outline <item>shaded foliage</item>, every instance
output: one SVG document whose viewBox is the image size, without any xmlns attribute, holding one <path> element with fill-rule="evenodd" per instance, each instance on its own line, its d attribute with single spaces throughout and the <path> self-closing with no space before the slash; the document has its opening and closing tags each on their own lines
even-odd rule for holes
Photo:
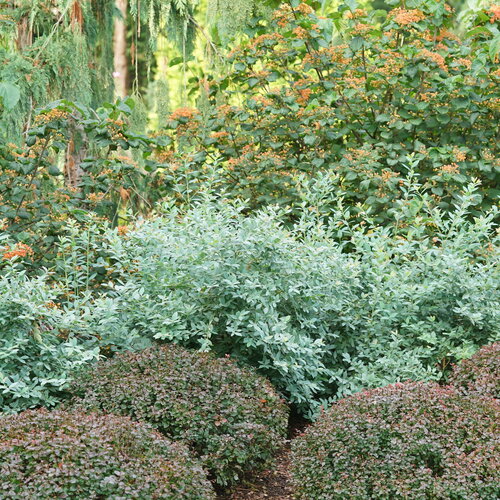
<svg viewBox="0 0 500 500">
<path fill-rule="evenodd" d="M 295 441 L 293 447 L 292 469 L 297 496 L 302 499 L 391 498 L 465 499 L 470 498 L 487 499 L 496 498 L 500 493 L 498 478 L 500 467 L 496 426 L 500 407 L 496 399 L 465 397 L 451 388 L 428 383 L 405 383 L 359 393 L 336 403 Z"/>
<path fill-rule="evenodd" d="M 283 402 L 266 380 L 236 366 L 233 362 L 227 359 L 216 359 L 209 354 L 190 352 L 177 346 L 163 346 L 148 349 L 138 353 L 126 353 L 102 362 L 77 377 L 69 389 L 72 399 L 67 405 L 79 409 L 126 415 L 139 420 L 148 422 L 169 438 L 184 441 L 195 451 L 217 482 L 222 485 L 231 484 L 241 478 L 242 474 L 268 461 L 279 447 L 287 427 L 287 409 Z"/>
<path fill-rule="evenodd" d="M 55 243 L 66 231 L 68 218 L 75 218 L 85 224 L 90 214 L 118 223 L 119 209 L 124 206 L 140 208 L 150 207 L 145 186 L 152 178 L 144 168 L 155 169 L 147 160 L 151 139 L 134 132 L 127 122 L 133 102 L 130 98 L 107 104 L 95 111 L 86 106 L 66 100 L 56 102 L 38 111 L 22 147 L 11 143 L 0 142 L 0 220 L 12 239 L 32 248 L 31 263 L 37 267 L 45 265 L 50 267 L 55 257 Z M 68 148 L 80 155 L 78 165 L 68 154 Z M 131 149 L 137 150 L 139 157 L 138 162 L 124 151 Z M 67 162 L 73 161 L 71 169 Z"/>
</svg>

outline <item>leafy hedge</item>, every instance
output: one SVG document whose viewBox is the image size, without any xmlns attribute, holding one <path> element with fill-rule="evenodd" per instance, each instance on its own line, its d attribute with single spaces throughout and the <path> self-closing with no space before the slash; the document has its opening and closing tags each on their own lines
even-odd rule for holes
<svg viewBox="0 0 500 500">
<path fill-rule="evenodd" d="M 478 393 L 482 395 L 500 399 L 500 343 L 496 343 L 491 345 L 483 347 L 469 359 L 464 360 L 454 367 L 449 382 L 467 393 Z"/>
<path fill-rule="evenodd" d="M 185 446 L 168 441 L 147 425 L 133 422 L 127 418 L 115 416 L 102 416 L 54 411 L 36 410 L 14 415 L 0 415 L 0 497 L 19 500 L 29 498 L 44 500 L 53 498 L 92 499 L 102 498 L 159 499 L 213 499 L 215 495 L 205 473 L 198 462 L 191 458 Z"/>
<path fill-rule="evenodd" d="M 75 325 L 74 319 L 57 308 L 52 307 L 57 293 L 47 285 L 44 276 L 31 280 L 22 272 L 13 271 L 6 276 L 0 276 L 0 410 L 18 411 L 39 405 L 53 406 L 57 401 L 57 395 L 62 387 L 68 382 L 70 372 L 84 364 L 97 359 L 99 355 L 99 347 L 93 342 L 82 343 L 71 334 L 64 334 Z"/>
<path fill-rule="evenodd" d="M 310 412 L 321 399 L 336 398 L 367 388 L 404 380 L 439 379 L 450 363 L 468 356 L 481 345 L 500 339 L 500 281 L 498 261 L 498 238 L 493 220 L 496 211 L 472 222 L 466 220 L 466 202 L 447 219 L 439 212 L 417 208 L 426 200 L 406 200 L 412 215 L 401 213 L 398 227 L 352 224 L 347 211 L 340 211 L 324 221 L 308 212 L 296 227 L 284 226 L 281 215 L 269 210 L 250 217 L 243 214 L 244 206 L 204 203 L 185 212 L 173 210 L 110 242 L 108 250 L 113 257 L 113 270 L 122 280 L 114 289 L 115 298 L 114 323 L 141 337 L 171 341 L 191 347 L 215 351 L 220 357 L 226 354 L 255 367 L 304 412 Z"/>
<path fill-rule="evenodd" d="M 499 401 L 489 398 L 464 397 L 451 387 L 441 387 L 433 383 L 404 383 L 359 393 L 338 402 L 293 443 L 292 470 L 298 498 L 324 500 L 354 498 L 362 500 L 375 498 L 388 499 L 421 498 L 438 499 L 491 499 L 500 496 L 499 476 L 500 472 L 498 430 Z"/>
<path fill-rule="evenodd" d="M 283 402 L 266 380 L 238 367 L 229 359 L 217 359 L 206 353 L 191 352 L 174 345 L 151 348 L 137 353 L 125 353 L 98 364 L 76 378 L 68 390 L 73 396 L 69 405 L 81 410 L 98 410 L 102 412 L 126 415 L 142 421 L 147 421 L 166 436 L 187 443 L 201 458 L 204 465 L 221 485 L 233 483 L 245 472 L 254 468 L 271 458 L 279 446 L 287 428 L 287 410 Z"/>
<path fill-rule="evenodd" d="M 498 54 L 500 50 L 497 7 L 484 7 L 471 17 L 471 24 L 458 37 L 454 10 L 443 0 L 386 0 L 392 11 L 363 9 L 355 0 L 340 3 L 339 8 L 316 14 L 312 2 L 291 1 L 282 3 L 269 22 L 255 23 L 250 36 L 228 56 L 233 65 L 225 78 L 206 81 L 203 88 L 211 106 L 200 109 L 182 108 L 172 112 L 165 134 L 171 138 L 172 145 L 161 148 L 156 156 L 169 167 L 166 179 L 178 184 L 180 190 L 185 182 L 188 198 L 200 184 L 223 190 L 229 196 L 249 200 L 253 209 L 275 203 L 285 206 L 300 202 L 296 181 L 298 173 L 313 177 L 319 172 L 336 172 L 336 197 L 342 193 L 362 221 L 364 210 L 370 209 L 379 222 L 393 222 L 393 204 L 405 194 L 400 188 L 408 176 L 406 165 L 411 157 L 419 160 L 418 173 L 436 205 L 445 210 L 452 210 L 457 195 L 474 178 L 481 179 L 482 191 L 475 204 L 484 209 L 495 204 L 499 194 L 499 87 Z"/>
</svg>

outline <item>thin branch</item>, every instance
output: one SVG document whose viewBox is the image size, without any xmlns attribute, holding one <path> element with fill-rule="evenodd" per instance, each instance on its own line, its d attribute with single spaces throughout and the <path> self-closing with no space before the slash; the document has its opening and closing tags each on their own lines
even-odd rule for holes
<svg viewBox="0 0 500 500">
<path fill-rule="evenodd" d="M 226 61 L 222 54 L 220 52 L 215 44 L 211 39 L 202 26 L 191 16 L 189 16 L 188 19 L 203 36 L 206 40 L 209 45 L 216 55 L 218 56 L 222 63 L 225 63 Z"/>
</svg>

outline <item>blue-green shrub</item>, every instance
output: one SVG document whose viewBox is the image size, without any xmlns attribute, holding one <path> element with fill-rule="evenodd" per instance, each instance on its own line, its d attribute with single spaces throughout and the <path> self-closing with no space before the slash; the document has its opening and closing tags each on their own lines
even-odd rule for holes
<svg viewBox="0 0 500 500">
<path fill-rule="evenodd" d="M 308 411 L 318 400 L 336 397 L 406 379 L 439 379 L 451 361 L 468 356 L 477 346 L 497 339 L 500 333 L 500 286 L 495 211 L 470 223 L 465 216 L 474 192 L 470 191 L 452 215 L 444 220 L 438 210 L 427 211 L 425 196 L 405 199 L 393 227 L 350 226 L 348 212 L 341 210 L 325 219 L 311 212 L 292 228 L 282 225 L 280 215 L 270 210 L 247 217 L 242 214 L 244 207 L 205 203 L 184 212 L 171 209 L 156 219 L 144 222 L 124 237 L 116 236 L 110 243 L 117 274 L 124 280 L 116 289 L 116 321 L 138 335 L 230 355 L 244 363 L 253 365 L 299 406 Z"/>
<path fill-rule="evenodd" d="M 101 297 L 98 302 L 88 288 L 78 292 L 78 284 L 83 279 L 74 269 L 72 278 L 67 274 L 68 280 L 55 281 L 54 276 L 46 272 L 30 278 L 20 264 L 21 254 L 5 260 L 5 251 L 0 256 L 0 411 L 18 411 L 34 407 L 55 405 L 75 370 L 98 359 L 101 350 L 132 348 L 136 340 L 133 333 L 125 331 L 116 320 L 115 303 L 112 298 Z M 0 241 L 8 248 L 7 239 L 0 232 Z"/>
<path fill-rule="evenodd" d="M 322 400 L 334 399 L 363 389 L 409 379 L 440 379 L 451 363 L 470 356 L 480 346 L 500 339 L 500 282 L 496 210 L 472 221 L 467 211 L 478 193 L 470 189 L 457 204 L 456 211 L 445 215 L 430 207 L 429 199 L 408 187 L 407 194 L 391 215 L 394 223 L 383 228 L 371 222 L 369 213 L 359 225 L 339 200 L 333 212 L 328 176 L 304 187 L 304 212 L 293 227 L 283 223 L 287 215 L 270 209 L 247 217 L 245 205 L 231 205 L 208 200 L 185 211 L 170 207 L 155 219 L 137 222 L 127 229 L 96 228 L 82 231 L 75 226 L 61 243 L 56 273 L 29 279 L 13 264 L 0 270 L 0 376 L 2 407 L 13 410 L 56 402 L 74 369 L 104 353 L 147 345 L 156 339 L 215 352 L 256 368 L 305 413 L 313 411 Z"/>
</svg>

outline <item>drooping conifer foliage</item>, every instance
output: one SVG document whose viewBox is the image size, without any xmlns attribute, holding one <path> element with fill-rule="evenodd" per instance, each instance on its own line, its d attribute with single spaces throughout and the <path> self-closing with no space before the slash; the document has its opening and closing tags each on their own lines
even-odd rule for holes
<svg viewBox="0 0 500 500">
<path fill-rule="evenodd" d="M 113 98 L 113 51 L 112 47 L 114 0 L 97 0 L 92 2 L 80 0 L 17 0 L 8 3 L 2 13 L 2 22 L 0 26 L 0 59 L 2 63 L 0 69 L 0 81 L 16 85 L 21 93 L 19 103 L 8 113 L 0 116 L 3 136 L 19 140 L 20 135 L 32 122 L 34 109 L 56 99 L 64 98 L 78 101 L 82 104 L 95 106 Z"/>
</svg>

